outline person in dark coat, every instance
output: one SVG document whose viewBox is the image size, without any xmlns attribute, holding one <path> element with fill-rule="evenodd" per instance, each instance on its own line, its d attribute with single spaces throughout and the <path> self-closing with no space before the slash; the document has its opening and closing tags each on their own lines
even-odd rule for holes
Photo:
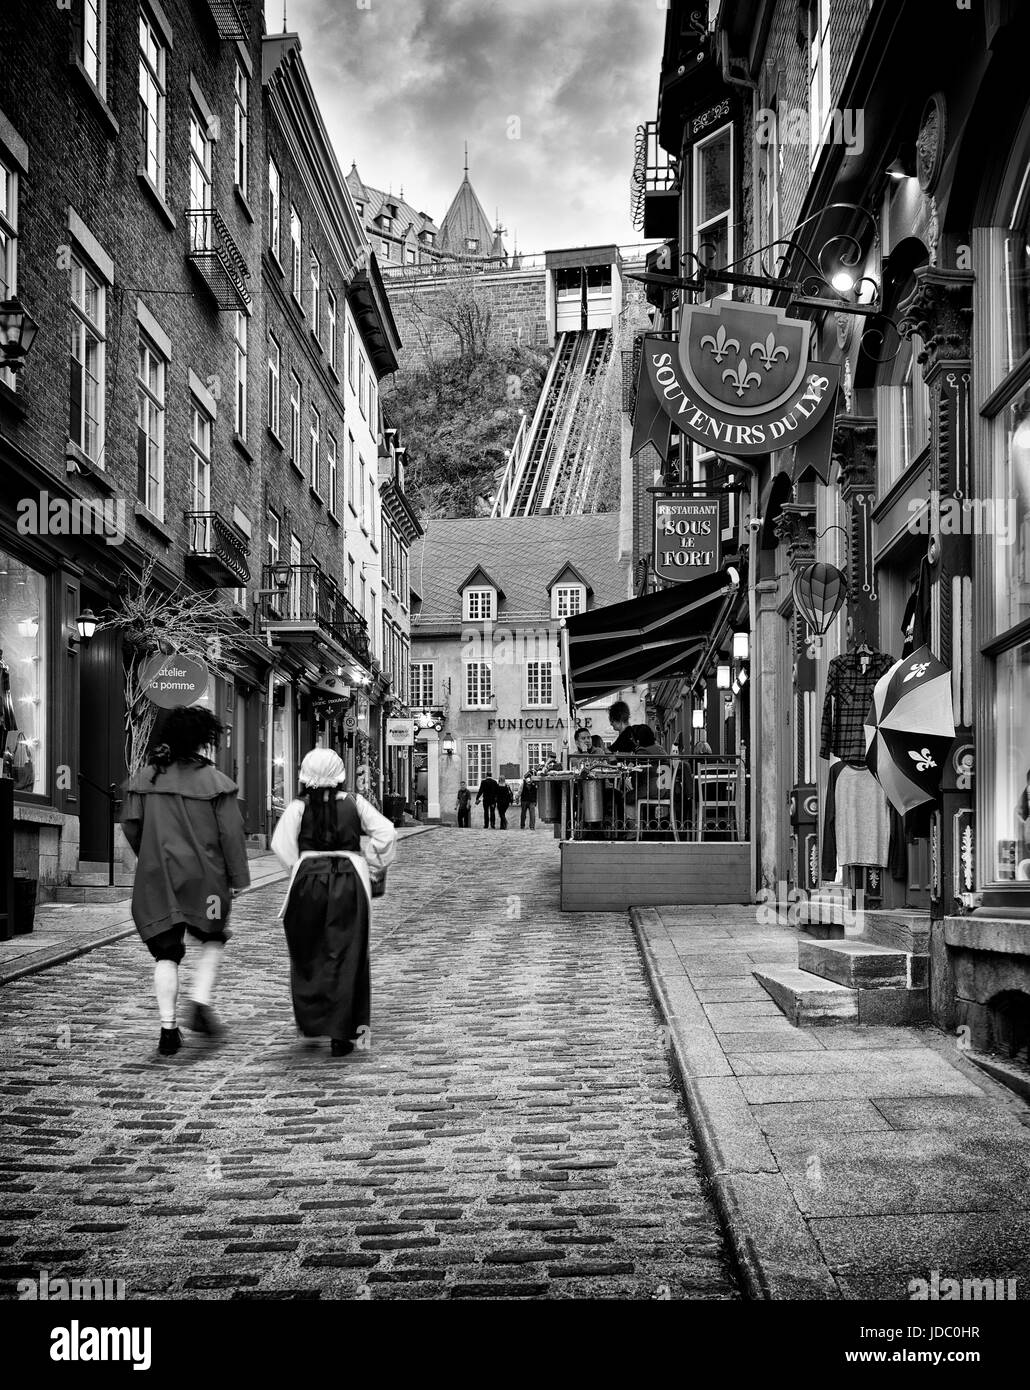
<svg viewBox="0 0 1030 1390">
<path fill-rule="evenodd" d="M 373 876 L 380 881 L 395 856 L 396 830 L 363 796 L 344 793 L 345 769 L 341 759 L 332 749 L 314 749 L 305 756 L 299 773 L 304 793 L 286 808 L 273 835 L 271 849 L 293 874 L 281 913 L 291 961 L 291 986 L 294 1014 L 299 1031 L 306 1037 L 330 1037 L 333 1057 L 352 1053 L 355 1041 L 367 1035 L 370 1023 L 369 930 Z M 361 853 L 361 836 L 368 836 L 367 848 Z"/>
<path fill-rule="evenodd" d="M 498 783 L 492 776 L 482 778 L 474 804 L 479 805 L 482 799 L 484 819 L 484 828 L 496 828 L 495 814 L 497 801 Z"/>
<path fill-rule="evenodd" d="M 457 814 L 457 827 L 462 828 L 468 828 L 470 824 L 471 804 L 472 798 L 466 782 L 462 779 L 457 793 L 455 805 L 455 810 Z"/>
<path fill-rule="evenodd" d="M 647 725 L 630 725 L 630 707 L 623 701 L 617 701 L 608 710 L 609 721 L 618 736 L 608 750 L 613 753 L 633 753 L 646 747 L 652 747 L 658 742 L 654 731 Z"/>
<path fill-rule="evenodd" d="M 538 791 L 536 781 L 531 774 L 527 774 L 523 780 L 520 792 L 520 829 L 525 829 L 528 815 L 531 830 L 535 830 Z"/>
<path fill-rule="evenodd" d="M 498 779 L 496 799 L 496 804 L 499 817 L 499 828 L 503 830 L 507 829 L 506 813 L 513 800 L 513 794 L 504 777 L 502 776 Z"/>
<path fill-rule="evenodd" d="M 223 1031 L 210 1006 L 226 940 L 232 898 L 250 883 L 245 834 L 237 798 L 237 787 L 201 751 L 216 746 L 223 730 L 219 720 L 204 706 L 174 708 L 165 721 L 161 743 L 152 750 L 149 766 L 126 782 L 121 824 L 127 841 L 138 859 L 132 897 L 132 919 L 156 963 L 154 977 L 161 1027 L 158 1049 L 162 1055 L 174 1055 L 182 1045 L 176 1011 L 179 983 L 179 966 L 185 954 L 185 934 L 200 942 L 200 957 L 194 974 L 192 1006 L 186 1027 L 214 1037 Z"/>
</svg>

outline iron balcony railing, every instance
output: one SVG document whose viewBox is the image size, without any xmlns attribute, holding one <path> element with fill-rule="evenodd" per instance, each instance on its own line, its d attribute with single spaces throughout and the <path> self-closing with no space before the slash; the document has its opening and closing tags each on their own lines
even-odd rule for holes
<svg viewBox="0 0 1030 1390">
<path fill-rule="evenodd" d="M 541 773 L 538 782 L 538 808 L 542 820 L 561 823 L 562 838 L 621 841 L 657 839 L 684 842 L 746 842 L 749 838 L 749 774 L 744 760 L 734 755 L 698 754 L 603 754 L 593 755 L 572 754 L 566 767 Z"/>
<path fill-rule="evenodd" d="M 262 625 L 274 631 L 291 629 L 297 632 L 316 630 L 335 641 L 367 667 L 371 657 L 367 624 L 358 611 L 347 599 L 334 581 L 313 564 L 294 564 L 290 566 L 285 588 L 277 589 L 282 580 L 282 571 L 274 572 L 271 565 L 264 566 L 261 588 L 279 591 L 263 595 L 260 600 Z"/>
<path fill-rule="evenodd" d="M 220 310 L 247 310 L 251 303 L 251 295 L 246 283 L 251 275 L 243 255 L 219 211 L 211 206 L 187 209 L 187 258 L 198 270 L 208 285 Z"/>
<path fill-rule="evenodd" d="M 247 37 L 246 20 L 239 0 L 207 0 L 208 7 L 214 20 L 220 40 L 245 41 Z"/>
<path fill-rule="evenodd" d="M 219 585 L 247 586 L 250 578 L 248 538 L 234 523 L 215 511 L 191 511 L 186 513 L 189 556 L 201 564 Z"/>
<path fill-rule="evenodd" d="M 637 126 L 634 163 L 631 178 L 631 214 L 634 227 L 639 231 L 644 231 L 646 198 L 650 195 L 673 195 L 679 188 L 679 170 L 676 162 L 659 143 L 657 121 L 649 121 Z"/>
</svg>

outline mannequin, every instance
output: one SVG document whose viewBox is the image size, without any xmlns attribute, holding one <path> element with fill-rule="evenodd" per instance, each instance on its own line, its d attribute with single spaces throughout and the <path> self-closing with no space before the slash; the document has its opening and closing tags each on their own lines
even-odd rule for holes
<svg viewBox="0 0 1030 1390">
<path fill-rule="evenodd" d="M 877 680 L 895 663 L 891 655 L 872 649 L 861 632 L 849 652 L 830 661 L 822 719 L 820 757 L 839 759 L 830 766 L 823 840 L 823 873 L 828 876 L 832 857 L 834 878 L 838 866 L 882 866 L 888 862 L 890 829 L 887 798 L 866 765 L 865 721 Z"/>
</svg>

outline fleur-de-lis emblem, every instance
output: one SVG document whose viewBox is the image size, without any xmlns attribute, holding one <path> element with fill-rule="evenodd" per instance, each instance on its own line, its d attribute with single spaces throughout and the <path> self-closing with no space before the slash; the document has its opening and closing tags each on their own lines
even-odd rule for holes
<svg viewBox="0 0 1030 1390">
<path fill-rule="evenodd" d="M 903 684 L 911 680 L 921 678 L 929 668 L 929 662 L 918 662 L 910 666 L 908 672 L 903 679 Z"/>
<path fill-rule="evenodd" d="M 728 354 L 732 350 L 740 352 L 740 343 L 737 339 L 728 337 L 725 326 L 720 324 L 715 337 L 710 334 L 704 335 L 700 340 L 700 346 L 703 350 L 707 345 L 711 345 L 711 351 L 716 362 L 721 362 Z"/>
<path fill-rule="evenodd" d="M 757 352 L 766 371 L 770 370 L 778 358 L 789 359 L 789 353 L 787 348 L 781 345 L 776 345 L 774 334 L 770 331 L 764 343 L 755 341 L 750 345 L 749 354 L 753 355 Z"/>
<path fill-rule="evenodd" d="M 928 749 L 925 748 L 917 752 L 912 750 L 908 750 L 908 755 L 916 764 L 916 771 L 923 772 L 938 766 Z"/>
<path fill-rule="evenodd" d="M 750 371 L 744 358 L 739 358 L 736 369 L 730 368 L 725 369 L 722 374 L 722 380 L 731 380 L 738 398 L 742 396 L 745 389 L 752 385 L 761 385 L 761 376 L 754 371 Z"/>
</svg>

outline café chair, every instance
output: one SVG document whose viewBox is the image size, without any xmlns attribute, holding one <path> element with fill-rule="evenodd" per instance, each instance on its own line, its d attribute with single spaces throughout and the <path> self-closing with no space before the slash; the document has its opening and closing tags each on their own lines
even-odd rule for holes
<svg viewBox="0 0 1030 1390">
<path fill-rule="evenodd" d="M 679 841 L 679 829 L 676 811 L 676 788 L 681 765 L 678 760 L 671 763 L 655 763 L 654 770 L 658 786 L 657 793 L 649 789 L 647 795 L 636 799 L 636 839 L 640 840 L 648 821 L 652 819 L 649 810 L 654 807 L 656 830 L 660 830 L 662 820 L 667 816 L 674 840 Z M 661 786 L 667 779 L 668 787 Z"/>
</svg>

